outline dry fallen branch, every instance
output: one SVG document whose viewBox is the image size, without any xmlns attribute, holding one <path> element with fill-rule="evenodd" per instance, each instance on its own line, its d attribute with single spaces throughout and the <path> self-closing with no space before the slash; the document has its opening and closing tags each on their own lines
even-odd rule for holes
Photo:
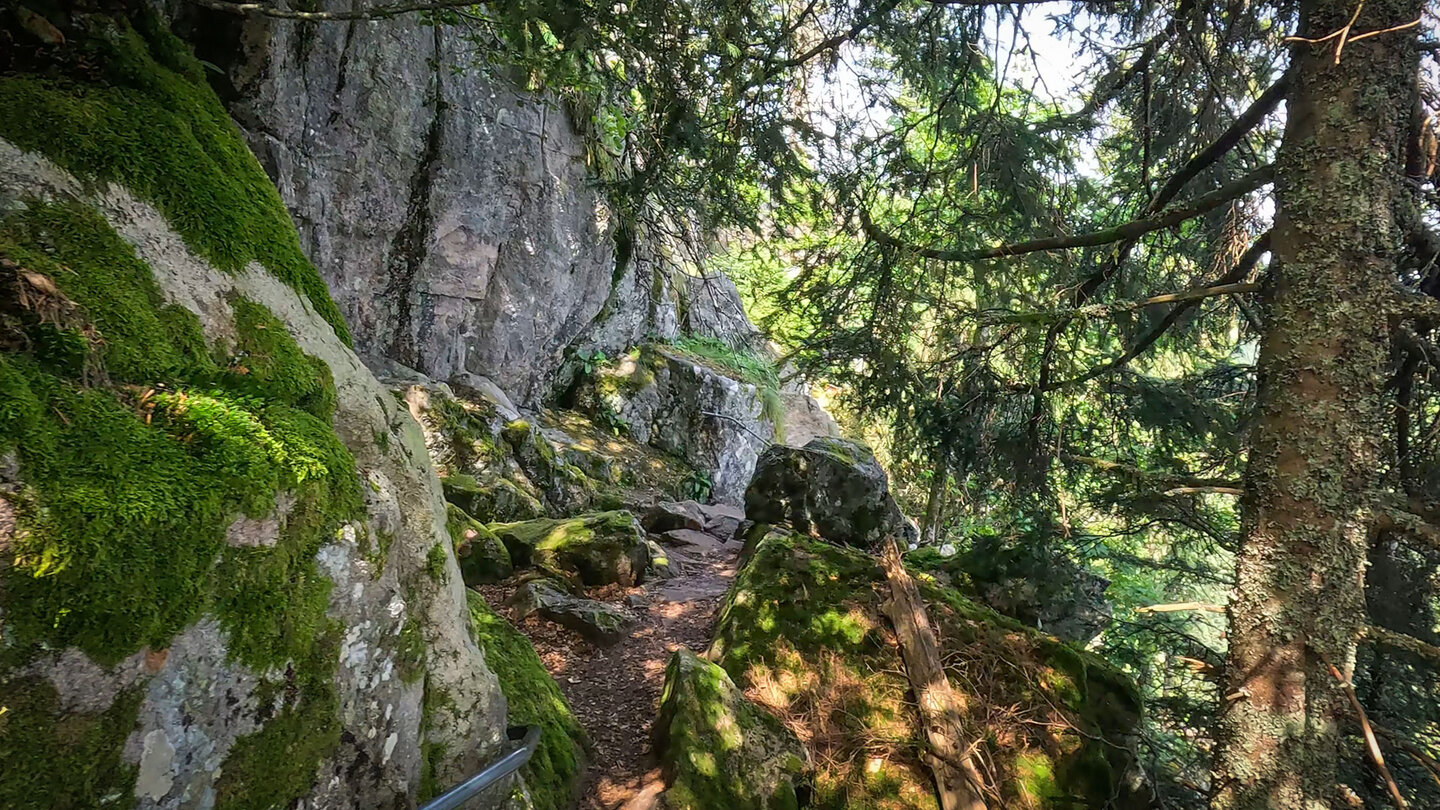
<svg viewBox="0 0 1440 810">
<path fill-rule="evenodd" d="M 913 579 L 903 565 L 897 542 L 893 536 L 887 536 L 880 558 L 890 587 L 890 597 L 883 606 L 895 629 L 906 671 L 933 755 L 926 759 L 935 779 L 942 810 L 988 810 L 983 795 L 984 781 L 971 756 L 974 746 L 964 741 L 963 722 L 966 698 L 952 687 L 942 668 L 938 640 Z"/>
<path fill-rule="evenodd" d="M 1162 613 L 1196 611 L 1222 614 L 1227 610 L 1223 606 L 1209 603 L 1195 602 L 1160 604 L 1140 607 L 1135 609 L 1137 613 Z"/>
</svg>

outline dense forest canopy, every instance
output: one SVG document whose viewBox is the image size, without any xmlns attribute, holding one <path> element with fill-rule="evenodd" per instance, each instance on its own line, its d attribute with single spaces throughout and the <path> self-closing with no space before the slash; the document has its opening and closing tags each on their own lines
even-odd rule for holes
<svg viewBox="0 0 1440 810">
<path fill-rule="evenodd" d="M 281 17 L 310 24 L 418 13 L 465 30 L 493 61 L 480 65 L 560 96 L 586 134 L 587 160 L 620 222 L 618 239 L 673 232 L 694 245 L 694 271 L 726 270 L 773 341 L 782 380 L 824 384 L 849 428 L 874 442 L 929 545 L 966 555 L 970 568 L 1045 583 L 1066 599 L 1087 576 L 1104 576 L 1116 616 L 1094 645 L 1134 675 L 1146 698 L 1145 770 L 1159 806 L 1233 810 L 1440 806 L 1440 582 L 1440 384 L 1440 197 L 1437 193 L 1440 93 L 1436 8 L 1419 0 L 1149 0 L 1141 3 L 961 0 L 809 0 L 413 2 L 336 12 L 215 0 L 189 0 L 217 14 Z"/>
</svg>

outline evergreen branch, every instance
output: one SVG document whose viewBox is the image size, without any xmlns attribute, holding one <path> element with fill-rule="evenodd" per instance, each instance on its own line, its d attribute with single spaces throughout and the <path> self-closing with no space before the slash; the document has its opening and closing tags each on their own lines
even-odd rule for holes
<svg viewBox="0 0 1440 810">
<path fill-rule="evenodd" d="M 923 258 L 953 262 L 971 262 L 1013 257 L 1033 253 L 1089 247 L 1136 239 L 1149 233 L 1171 227 L 1206 213 L 1272 182 L 1274 174 L 1273 166 L 1267 165 L 1221 187 L 1192 199 L 1186 204 L 1109 228 L 1076 235 L 1049 237 L 986 249 L 939 249 L 911 245 L 887 233 L 873 222 L 863 207 L 859 210 L 862 227 L 867 235 L 878 244 L 896 248 Z"/>
<path fill-rule="evenodd" d="M 1255 100 L 1236 120 L 1230 127 L 1208 146 L 1195 155 L 1178 171 L 1167 180 L 1143 211 L 1143 215 L 1152 215 L 1166 206 L 1183 188 L 1187 183 L 1234 148 L 1272 112 L 1287 95 L 1293 74 L 1288 71 Z"/>
<path fill-rule="evenodd" d="M 1429 662 L 1433 665 L 1440 665 L 1440 648 L 1413 636 L 1391 630 L 1375 625 L 1368 625 L 1363 630 L 1364 639 L 1373 643 L 1410 653 Z"/>
<path fill-rule="evenodd" d="M 1152 305 L 1172 303 L 1193 304 L 1205 299 L 1219 296 L 1254 292 L 1260 289 L 1260 284 L 1248 282 L 1236 282 L 1211 286 L 1197 287 L 1172 293 L 1159 294 L 1147 298 L 1111 304 L 1100 304 L 1077 308 L 1043 312 L 1007 314 L 981 317 L 981 322 L 988 325 L 1016 323 L 1030 323 L 1035 324 L 1080 318 L 1103 318 L 1116 313 L 1135 311 Z"/>
<path fill-rule="evenodd" d="M 900 0 L 886 0 L 868 14 L 857 20 L 845 31 L 825 39 L 798 55 L 782 60 L 771 61 L 772 67 L 787 68 L 802 66 L 819 55 L 834 50 L 855 39 L 900 4 Z M 930 5 L 978 8 L 996 6 L 1022 6 L 1043 4 L 1052 0 L 926 0 Z"/>
<path fill-rule="evenodd" d="M 331 12 L 290 10 L 255 2 L 231 2 L 227 0 L 187 0 L 195 5 L 212 10 L 239 16 L 270 18 L 303 21 L 350 21 L 386 19 L 410 13 L 429 11 L 462 9 L 479 5 L 473 0 L 436 0 L 432 2 L 413 2 L 376 6 L 369 9 Z"/>
<path fill-rule="evenodd" d="M 1159 490 L 1167 490 L 1177 488 L 1202 488 L 1208 491 L 1221 489 L 1236 490 L 1241 488 L 1240 483 L 1229 479 L 1198 477 L 1182 474 L 1147 471 L 1135 466 L 1099 458 L 1065 453 L 1059 455 L 1062 461 L 1088 466 L 1094 469 L 1145 483 L 1149 487 Z"/>
<path fill-rule="evenodd" d="M 1146 72 L 1160 48 L 1173 42 L 1180 32 L 1181 25 L 1193 7 L 1193 0 L 1182 0 L 1166 27 L 1158 34 L 1146 42 L 1139 57 L 1112 80 L 1099 84 L 1080 109 L 1072 113 L 1056 115 L 1036 125 L 1036 132 L 1045 133 L 1086 122 L 1101 109 L 1112 101 L 1138 76 Z"/>
<path fill-rule="evenodd" d="M 866 29 L 875 23 L 899 5 L 900 0 L 886 0 L 867 15 L 858 20 L 846 31 L 823 40 L 799 55 L 772 63 L 775 67 L 786 68 L 801 66 L 820 54 L 836 49 L 859 36 Z"/>
<path fill-rule="evenodd" d="M 1054 384 L 1051 388 L 1057 389 L 1087 382 L 1125 365 L 1146 351 L 1187 312 L 1198 304 L 1202 298 L 1179 303 L 1169 311 L 1162 321 L 1140 338 L 1128 349 L 1117 357 L 1078 376 Z M 1214 287 L 1238 282 L 1247 277 L 1262 255 L 1270 250 L 1271 232 L 1267 231 L 1245 252 L 1231 269 L 1209 286 Z"/>
</svg>

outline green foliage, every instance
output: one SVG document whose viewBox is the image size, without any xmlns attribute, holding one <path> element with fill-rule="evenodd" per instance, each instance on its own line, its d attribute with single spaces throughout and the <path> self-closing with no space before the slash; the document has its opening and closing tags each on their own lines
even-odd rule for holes
<svg viewBox="0 0 1440 810">
<path fill-rule="evenodd" d="M 191 248 L 223 270 L 237 273 L 253 260 L 306 297 L 348 344 L 348 331 L 322 280 L 303 254 L 285 206 L 218 99 L 206 84 L 203 68 L 153 14 L 140 14 L 135 27 L 103 17 L 75 17 L 75 23 L 87 31 L 66 46 L 74 63 L 99 66 L 98 82 L 78 70 L 0 76 L 0 135 L 23 149 L 42 153 L 84 180 L 120 184 L 142 199 L 154 204 Z"/>
<path fill-rule="evenodd" d="M 713 490 L 713 481 L 708 471 L 691 469 L 687 472 L 685 476 L 676 483 L 674 495 L 677 500 L 692 500 L 703 503 L 708 501 Z"/>
<path fill-rule="evenodd" d="M 536 810 L 562 810 L 572 806 L 587 744 L 585 734 L 553 679 L 544 668 L 528 639 L 489 607 L 477 592 L 467 593 L 472 628 L 478 643 L 484 651 L 487 664 L 498 676 L 508 703 L 508 722 L 513 725 L 539 725 L 542 730 L 540 746 L 523 771 Z"/>
<path fill-rule="evenodd" d="M 726 375 L 763 389 L 777 390 L 779 386 L 778 372 L 772 360 L 744 347 L 738 348 L 716 338 L 696 335 L 682 335 L 671 341 L 669 345 L 694 359 L 701 361 Z"/>
<path fill-rule="evenodd" d="M 116 696 L 110 707 L 97 714 L 71 713 L 58 723 L 54 719 L 59 713 L 59 699 L 53 686 L 44 680 L 32 678 L 0 680 L 0 760 L 5 764 L 0 776 L 0 806 L 17 810 L 88 810 L 99 807 L 131 805 L 136 768 L 120 758 L 127 737 L 133 729 L 144 692 L 137 690 L 125 691 Z"/>
</svg>

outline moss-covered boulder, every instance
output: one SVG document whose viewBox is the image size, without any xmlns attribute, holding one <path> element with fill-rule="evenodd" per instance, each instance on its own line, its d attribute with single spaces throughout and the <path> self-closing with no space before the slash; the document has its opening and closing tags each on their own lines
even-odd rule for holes
<svg viewBox="0 0 1440 810">
<path fill-rule="evenodd" d="M 464 582 L 468 586 L 497 582 L 510 576 L 514 569 L 508 550 L 496 535 L 486 526 L 453 504 L 447 504 L 447 527 L 453 542 L 457 562 Z"/>
<path fill-rule="evenodd" d="M 886 535 L 894 535 L 904 548 L 919 535 L 915 527 L 901 512 L 890 493 L 887 476 L 868 447 L 841 439 L 818 436 L 802 448 L 772 445 L 761 456 L 745 495 L 746 518 L 758 524 L 788 524 L 799 532 L 821 536 L 832 542 L 864 548 L 875 548 Z"/>
<path fill-rule="evenodd" d="M 350 348 L 347 330 L 318 275 L 303 254 L 289 213 L 207 82 L 206 70 L 143 4 L 44 4 L 64 38 L 41 44 L 10 13 L 0 14 L 4 69 L 0 76 L 0 459 L 5 459 L 0 544 L 0 808 L 176 807 L 212 802 L 220 810 L 301 806 L 413 807 L 422 766 L 440 783 L 453 783 L 496 754 L 503 722 L 503 697 L 465 628 L 464 601 L 435 482 L 418 431 Z"/>
<path fill-rule="evenodd" d="M 600 647 L 619 643 L 635 623 L 634 617 L 621 606 L 568 594 L 559 583 L 544 579 L 535 579 L 524 583 L 512 596 L 509 603 L 517 619 L 523 619 L 535 615 L 573 631 Z"/>
<path fill-rule="evenodd" d="M 502 436 L 509 446 L 516 461 L 526 474 L 543 491 L 546 501 L 560 514 L 570 514 L 589 507 L 597 495 L 595 486 L 580 468 L 573 465 L 557 454 L 554 448 L 536 426 L 525 419 L 508 422 L 502 430 Z"/>
<path fill-rule="evenodd" d="M 574 805 L 585 763 L 588 743 L 584 732 L 554 680 L 546 670 L 528 639 L 489 606 L 479 594 L 472 591 L 468 594 L 472 630 L 489 666 L 496 672 L 508 702 L 508 722 L 512 725 L 538 725 L 542 731 L 540 745 L 522 771 L 535 810 L 564 810 Z"/>
<path fill-rule="evenodd" d="M 683 648 L 676 651 L 668 662 L 658 718 L 655 725 L 656 750 L 663 766 L 667 788 L 663 797 L 669 810 L 797 810 L 806 794 L 807 751 L 795 734 L 773 716 L 750 701 L 739 691 L 725 670 Z"/>
<path fill-rule="evenodd" d="M 889 587 L 876 560 L 864 552 L 791 533 L 772 533 L 760 540 L 751 559 L 739 573 L 719 617 L 710 655 L 751 698 L 774 713 L 806 740 L 815 761 L 813 808 L 934 808 L 933 781 L 918 755 L 926 749 L 891 630 L 880 608 Z M 1128 679 L 1098 658 L 975 604 L 923 574 L 916 577 L 941 639 L 954 686 L 970 696 L 966 727 L 980 743 L 1005 808 L 1049 810 L 1078 807 L 1148 807 L 1147 798 L 1133 789 L 1133 743 L 1140 717 L 1139 697 Z"/>
<path fill-rule="evenodd" d="M 644 581 L 651 554 L 644 535 L 632 512 L 618 510 L 565 519 L 544 519 L 513 523 L 493 524 L 488 527 L 503 541 L 517 565 L 531 565 L 586 586 L 597 586 L 617 583 L 630 587 Z"/>
<path fill-rule="evenodd" d="M 545 517 L 546 511 L 540 500 L 523 486 L 508 478 L 494 478 L 482 483 L 473 476 L 466 474 L 454 474 L 442 478 L 443 491 L 448 502 L 460 508 L 476 519 L 485 523 L 525 521 Z"/>
</svg>

